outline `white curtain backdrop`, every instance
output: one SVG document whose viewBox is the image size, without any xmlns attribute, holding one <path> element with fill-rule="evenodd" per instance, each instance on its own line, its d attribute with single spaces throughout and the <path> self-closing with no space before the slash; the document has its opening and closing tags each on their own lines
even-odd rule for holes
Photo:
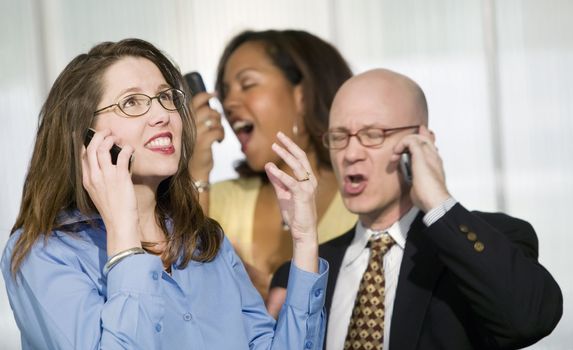
<svg viewBox="0 0 573 350">
<path fill-rule="evenodd" d="M 430 111 L 430 127 L 436 132 L 439 149 L 444 159 L 450 192 L 468 208 L 490 211 L 500 211 L 529 220 L 537 231 L 540 243 L 540 260 L 557 279 L 565 296 L 564 316 L 554 333 L 529 349 L 572 349 L 573 307 L 567 302 L 573 294 L 573 275 L 570 270 L 573 259 L 567 249 L 573 244 L 567 220 L 573 197 L 573 33 L 573 3 L 569 0 L 403 0 L 399 1 L 381 0 L 241 0 L 177 0 L 165 1 L 143 0 L 18 0 L 0 0 L 0 154 L 2 194 L 0 198 L 0 250 L 4 245 L 18 212 L 22 187 L 34 140 L 38 113 L 52 83 L 63 68 L 73 57 L 99 42 L 134 37 L 146 39 L 167 52 L 185 73 L 194 70 L 202 72 L 208 89 L 212 89 L 217 61 L 226 42 L 242 29 L 294 28 L 305 29 L 335 44 L 357 73 L 373 67 L 385 67 L 405 73 L 417 81 L 427 93 Z M 216 145 L 213 181 L 234 177 L 233 162 L 241 157 L 237 142 L 229 128 L 225 141 Z M 19 333 L 13 318 L 2 281 L 0 281 L 0 349 L 20 349 Z"/>
</svg>

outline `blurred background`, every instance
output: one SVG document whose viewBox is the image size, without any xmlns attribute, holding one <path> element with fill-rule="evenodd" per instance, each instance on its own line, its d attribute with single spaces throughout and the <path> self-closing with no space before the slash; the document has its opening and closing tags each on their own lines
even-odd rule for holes
<svg viewBox="0 0 573 350">
<path fill-rule="evenodd" d="M 572 256 L 569 250 L 573 237 L 568 228 L 573 196 L 573 4 L 571 0 L 359 0 L 240 0 L 163 0 L 83 0 L 0 0 L 0 185 L 0 250 L 4 247 L 19 208 L 22 186 L 31 154 L 39 111 L 51 85 L 59 73 L 72 58 L 100 42 L 135 37 L 146 39 L 168 53 L 184 73 L 194 70 L 201 72 L 210 91 L 213 87 L 216 66 L 224 45 L 235 34 L 244 29 L 294 28 L 307 30 L 333 43 L 347 59 L 355 74 L 375 67 L 386 67 L 408 75 L 418 82 L 427 94 L 430 112 L 430 126 L 436 133 L 438 146 L 444 160 L 450 192 L 468 208 L 490 211 L 500 211 L 529 220 L 537 231 L 540 243 L 540 261 L 559 282 L 565 297 L 564 316 L 553 334 L 528 349 L 573 349 L 573 306 L 568 302 L 573 294 Z M 227 126 L 226 140 L 215 147 L 215 167 L 211 180 L 215 181 L 235 176 L 232 165 L 241 156 L 236 138 Z M 20 349 L 19 336 L 5 292 L 0 280 L 0 349 Z"/>
</svg>

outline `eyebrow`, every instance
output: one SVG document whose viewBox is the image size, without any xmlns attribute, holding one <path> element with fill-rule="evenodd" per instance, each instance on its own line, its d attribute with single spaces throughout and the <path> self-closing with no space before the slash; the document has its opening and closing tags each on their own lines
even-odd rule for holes
<svg viewBox="0 0 573 350">
<path fill-rule="evenodd" d="M 260 73 L 261 71 L 262 70 L 252 67 L 247 67 L 240 70 L 240 71 L 236 73 L 234 78 L 239 80 L 243 78 L 244 75 L 252 72 L 256 73 Z"/>
<path fill-rule="evenodd" d="M 132 87 L 121 91 L 120 93 L 115 96 L 115 100 L 121 99 L 120 98 L 120 97 L 127 94 L 128 93 L 139 94 L 143 94 L 143 93 L 139 87 Z M 155 95 L 160 92 L 170 88 L 172 87 L 169 84 L 165 83 L 159 85 L 156 89 L 156 93 L 153 95 Z"/>
</svg>

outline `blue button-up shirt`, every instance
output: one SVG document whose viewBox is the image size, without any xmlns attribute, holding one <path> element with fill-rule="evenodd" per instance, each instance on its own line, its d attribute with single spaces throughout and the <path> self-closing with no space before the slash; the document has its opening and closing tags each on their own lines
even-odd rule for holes
<svg viewBox="0 0 573 350">
<path fill-rule="evenodd" d="M 10 271 L 10 262 L 15 242 L 22 233 L 18 230 L 9 239 L 2 258 L 1 265 L 10 302 L 20 331 L 23 349 L 209 349 L 322 349 L 325 326 L 324 301 L 328 267 L 324 260 L 320 260 L 318 274 L 302 271 L 291 264 L 291 269 L 286 302 L 277 321 L 267 314 L 263 301 L 251 282 L 240 260 L 226 238 L 215 259 L 209 263 L 190 262 L 186 268 L 180 270 L 173 264 L 171 276 L 166 273 L 159 257 L 148 254 L 132 255 L 122 260 L 104 277 L 102 270 L 107 260 L 105 228 L 101 219 L 96 218 L 95 224 L 76 212 L 66 216 L 66 226 L 52 233 L 46 241 L 40 237 L 22 264 L 14 280 Z"/>
</svg>

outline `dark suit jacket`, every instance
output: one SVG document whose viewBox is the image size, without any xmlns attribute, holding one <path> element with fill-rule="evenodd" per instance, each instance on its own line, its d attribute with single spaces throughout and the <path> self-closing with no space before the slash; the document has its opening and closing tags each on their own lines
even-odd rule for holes
<svg viewBox="0 0 573 350">
<path fill-rule="evenodd" d="M 562 315 L 562 295 L 559 287 L 550 274 L 537 262 L 538 252 L 538 242 L 535 232 L 529 223 L 503 214 L 472 212 L 457 204 L 434 224 L 426 228 L 422 221 L 422 213 L 417 217 L 410 228 L 401 265 L 390 331 L 390 350 L 435 349 L 511 349 L 524 347 L 534 343 L 552 331 Z M 321 245 L 319 249 L 320 256 L 329 262 L 330 268 L 326 298 L 326 311 L 330 310 L 334 288 L 345 288 L 336 284 L 343 257 L 354 236 L 354 228 L 345 234 Z M 287 284 L 283 266 L 273 281 L 274 286 Z"/>
</svg>

